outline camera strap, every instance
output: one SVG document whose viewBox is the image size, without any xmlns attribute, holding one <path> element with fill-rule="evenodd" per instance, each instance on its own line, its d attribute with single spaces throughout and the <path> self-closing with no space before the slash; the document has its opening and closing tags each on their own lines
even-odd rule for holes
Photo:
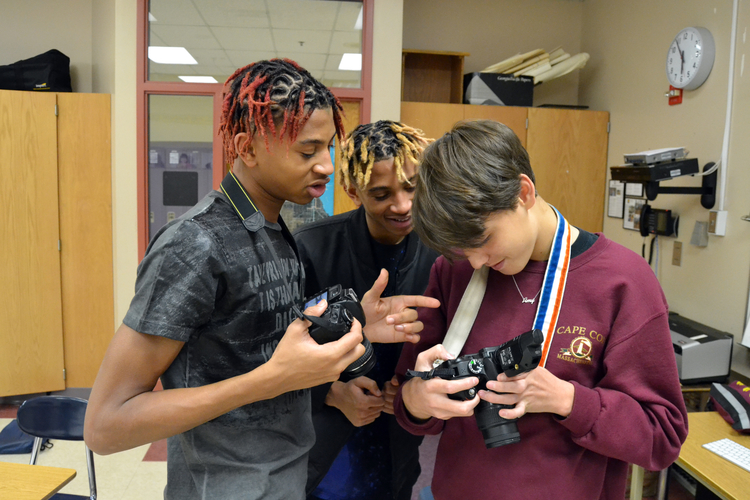
<svg viewBox="0 0 750 500">
<path fill-rule="evenodd" d="M 542 355 L 539 365 L 545 366 L 561 308 L 569 267 L 571 251 L 571 233 L 569 224 L 555 207 L 550 205 L 556 213 L 558 222 L 544 279 L 533 328 L 541 331 L 545 338 L 542 350 Z"/>
<path fill-rule="evenodd" d="M 221 182 L 220 187 L 242 221 L 244 227 L 251 233 L 259 233 L 271 255 L 285 286 L 292 298 L 292 288 L 284 272 L 284 268 L 265 229 L 265 217 L 257 208 L 248 194 L 231 170 Z M 300 261 L 296 245 L 291 235 L 283 222 L 283 219 L 279 218 L 279 222 L 282 229 L 282 234 L 292 249 L 299 263 L 300 277 L 304 280 L 304 269 Z M 302 316 L 297 303 L 292 308 L 295 313 Z M 299 283 L 301 289 L 303 283 Z"/>
<path fill-rule="evenodd" d="M 570 225 L 556 208 L 550 205 L 557 215 L 557 225 L 544 278 L 537 310 L 532 329 L 541 330 L 545 337 L 540 365 L 545 366 L 561 307 L 569 266 L 571 246 Z M 459 355 L 467 339 L 477 315 L 485 293 L 489 268 L 485 266 L 475 270 L 461 300 L 442 344 L 454 357 Z M 438 359 L 432 364 L 437 367 L 443 360 Z"/>
</svg>

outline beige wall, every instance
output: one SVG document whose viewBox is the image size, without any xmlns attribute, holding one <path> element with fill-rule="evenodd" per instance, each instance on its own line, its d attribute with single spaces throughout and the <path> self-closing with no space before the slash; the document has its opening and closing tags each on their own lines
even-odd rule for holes
<svg viewBox="0 0 750 500">
<path fill-rule="evenodd" d="M 460 1 L 448 0 L 405 0 L 404 5 L 403 48 L 426 50 L 466 52 L 471 53 L 464 61 L 464 73 L 478 71 L 514 55 L 537 49 L 551 50 L 560 46 L 572 55 L 582 51 L 581 44 L 582 12 L 585 2 L 566 0 L 495 0 L 491 1 L 471 0 Z M 560 78 L 534 87 L 534 106 L 552 103 L 571 105 L 578 104 L 578 71 Z"/>
<path fill-rule="evenodd" d="M 70 0 L 63 2 L 55 0 L 32 0 L 28 1 L 4 1 L 0 10 L 0 65 L 5 65 L 41 54 L 51 49 L 57 49 L 70 58 L 72 89 L 77 92 L 92 92 L 92 0 Z"/>
<path fill-rule="evenodd" d="M 136 95 L 136 2 L 129 0 L 109 0 L 114 2 L 116 24 L 115 29 L 114 64 L 113 120 L 112 132 L 114 157 L 113 166 L 113 225 L 115 280 L 115 310 L 116 324 L 120 323 L 126 312 L 134 292 L 135 275 L 138 262 L 137 213 Z"/>
<path fill-rule="evenodd" d="M 402 32 L 402 15 L 404 0 L 376 0 L 375 5 L 374 19 L 371 106 L 371 122 L 383 119 L 400 120 L 400 103 Z"/>
<path fill-rule="evenodd" d="M 682 145 L 703 165 L 721 157 L 726 112 L 732 12 L 732 0 L 633 0 L 626 2 L 587 0 L 584 6 L 582 46 L 592 55 L 589 64 L 581 73 L 579 102 L 611 112 L 612 128 L 609 145 L 609 165 L 622 164 L 624 153 Z M 699 197 L 694 195 L 660 195 L 651 203 L 653 207 L 671 209 L 680 215 L 679 238 L 660 238 L 660 260 L 657 272 L 671 309 L 690 318 L 741 337 L 745 318 L 750 270 L 750 224 L 739 219 L 750 211 L 747 189 L 750 184 L 750 145 L 746 139 L 750 134 L 750 120 L 747 113 L 750 102 L 750 81 L 743 74 L 742 62 L 748 48 L 745 40 L 750 12 L 745 1 L 739 17 L 734 98 L 728 164 L 724 167 L 727 178 L 725 209 L 729 212 L 726 237 L 710 236 L 708 247 L 700 248 L 689 244 L 695 221 L 708 221 L 708 210 L 701 207 Z M 707 82 L 695 91 L 686 91 L 682 105 L 668 106 L 664 93 L 668 88 L 664 67 L 667 50 L 677 32 L 685 26 L 704 26 L 712 32 L 716 47 L 716 61 Z M 604 232 L 611 238 L 640 253 L 642 239 L 638 233 L 622 229 L 621 219 L 605 218 Z M 678 267 L 670 264 L 674 240 L 683 242 L 682 265 Z M 672 186 L 700 186 L 700 178 L 683 177 L 662 184 Z"/>
</svg>

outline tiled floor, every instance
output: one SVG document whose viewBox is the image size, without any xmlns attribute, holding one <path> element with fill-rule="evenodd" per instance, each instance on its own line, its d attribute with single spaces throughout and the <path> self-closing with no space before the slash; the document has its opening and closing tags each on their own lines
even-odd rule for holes
<svg viewBox="0 0 750 500">
<path fill-rule="evenodd" d="M 95 455 L 95 468 L 98 498 L 102 500 L 161 500 L 166 482 L 166 441 L 161 441 L 128 451 L 106 456 Z M 70 442 L 55 440 L 52 448 L 41 453 L 36 461 L 40 465 L 56 466 L 76 469 L 77 477 L 60 491 L 66 493 L 88 495 L 88 480 L 84 450 L 82 442 Z M 420 456 L 423 472 L 414 488 L 413 500 L 418 500 L 420 490 L 431 483 L 432 467 L 439 436 L 426 436 L 420 451 Z M 14 418 L 17 404 L 21 402 L 0 398 L 0 429 L 4 428 Z M 669 500 L 687 500 L 692 498 L 676 481 L 670 481 Z M 30 454 L 16 455 L 0 455 L 0 461 L 20 463 L 29 463 Z M 69 394 L 86 398 L 88 394 Z M 643 499 L 650 500 L 650 496 Z"/>
<path fill-rule="evenodd" d="M 105 456 L 95 455 L 94 461 L 98 498 L 102 500 L 161 500 L 166 482 L 166 442 L 160 442 L 111 455 Z M 76 477 L 60 491 L 64 493 L 89 495 L 88 476 L 83 442 L 53 440 L 53 447 L 40 453 L 36 463 L 42 465 L 72 468 L 77 471 Z M 14 402 L 4 400 L 0 408 L 0 429 L 4 427 L 14 419 L 17 406 Z M 31 454 L 7 455 L 0 454 L 0 462 L 28 463 Z M 87 397 L 87 394 L 69 394 L 80 397 Z"/>
</svg>

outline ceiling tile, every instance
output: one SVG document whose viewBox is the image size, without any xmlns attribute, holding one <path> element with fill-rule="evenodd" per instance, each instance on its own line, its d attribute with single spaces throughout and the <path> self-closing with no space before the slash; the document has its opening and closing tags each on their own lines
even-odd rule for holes
<svg viewBox="0 0 750 500">
<path fill-rule="evenodd" d="M 340 3 L 340 2 L 302 0 L 274 0 L 268 2 L 269 17 L 272 28 L 293 29 L 303 28 L 308 29 L 329 31 L 333 29 Z"/>
<path fill-rule="evenodd" d="M 192 0 L 205 21 L 209 26 L 226 27 L 267 28 L 269 24 L 265 0 Z"/>
<path fill-rule="evenodd" d="M 362 2 L 341 2 L 334 28 L 336 30 L 345 31 L 354 30 L 359 14 L 362 9 Z"/>
<path fill-rule="evenodd" d="M 312 54 L 296 52 L 297 53 L 292 52 L 288 53 L 285 53 L 283 57 L 291 59 L 310 72 L 324 69 L 327 58 L 327 54 Z"/>
<path fill-rule="evenodd" d="M 184 47 L 188 49 L 194 48 L 203 49 L 220 49 L 221 47 L 209 29 L 204 26 L 192 26 L 188 27 L 182 26 L 163 26 L 152 25 L 152 32 L 162 39 L 167 46 L 174 47 Z"/>
<path fill-rule="evenodd" d="M 200 26 L 205 24 L 202 18 L 191 2 L 171 0 L 151 0 L 149 9 L 150 13 L 156 18 L 156 22 L 151 23 L 152 26 L 157 25 L 185 25 Z"/>
<path fill-rule="evenodd" d="M 349 31 L 345 32 L 339 31 L 333 31 L 329 52 L 332 54 L 355 53 L 361 53 L 361 31 Z"/>
<path fill-rule="evenodd" d="M 245 66 L 253 62 L 270 59 L 277 57 L 276 52 L 262 51 L 232 50 L 227 50 L 226 53 L 232 62 L 235 69 Z"/>
<path fill-rule="evenodd" d="M 159 74 L 188 75 L 192 75 L 196 74 L 195 69 L 196 65 L 182 65 L 160 64 L 149 61 L 149 71 L 150 75 Z"/>
<path fill-rule="evenodd" d="M 303 30 L 273 29 L 272 34 L 276 49 L 281 54 L 294 52 L 311 53 L 328 53 L 331 39 L 331 31 Z"/>
<path fill-rule="evenodd" d="M 212 66 L 231 66 L 232 62 L 223 49 L 194 49 L 190 52 L 199 63 L 196 67 L 196 72 L 201 73 L 205 67 Z"/>
<path fill-rule="evenodd" d="M 216 27 L 212 29 L 218 41 L 225 50 L 244 50 L 251 49 L 255 51 L 274 51 L 275 47 L 271 35 L 271 31 L 267 29 L 257 28 L 243 28 L 221 27 Z"/>
</svg>

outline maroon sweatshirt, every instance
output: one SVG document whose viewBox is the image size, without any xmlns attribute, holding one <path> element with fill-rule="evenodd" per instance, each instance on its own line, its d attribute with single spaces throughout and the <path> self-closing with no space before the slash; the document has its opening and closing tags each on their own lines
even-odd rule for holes
<svg viewBox="0 0 750 500">
<path fill-rule="evenodd" d="M 441 434 L 431 489 L 436 500 L 487 499 L 623 500 L 625 493 L 628 463 L 638 464 L 648 470 L 661 470 L 674 462 L 687 435 L 687 415 L 681 391 L 669 329 L 666 300 L 652 270 L 640 256 L 600 235 L 595 244 L 571 261 L 562 307 L 545 368 L 576 387 L 572 412 L 565 420 L 552 414 L 527 414 L 517 421 L 521 442 L 487 450 L 474 417 L 441 420 L 433 418 L 420 425 L 410 420 L 399 391 L 394 408 L 400 424 L 414 434 Z M 490 269 L 485 297 L 461 355 L 477 353 L 481 348 L 499 345 L 532 328 L 537 304 L 523 304 L 511 277 Z M 451 264 L 442 257 L 434 264 L 426 294 L 442 301 L 439 309 L 421 309 L 418 314 L 425 325 L 419 344 L 405 344 L 396 372 L 401 376 L 415 365 L 417 354 L 442 341 L 473 271 L 467 260 Z M 529 298 L 540 288 L 547 262 L 530 262 L 516 278 L 519 287 Z"/>
</svg>

